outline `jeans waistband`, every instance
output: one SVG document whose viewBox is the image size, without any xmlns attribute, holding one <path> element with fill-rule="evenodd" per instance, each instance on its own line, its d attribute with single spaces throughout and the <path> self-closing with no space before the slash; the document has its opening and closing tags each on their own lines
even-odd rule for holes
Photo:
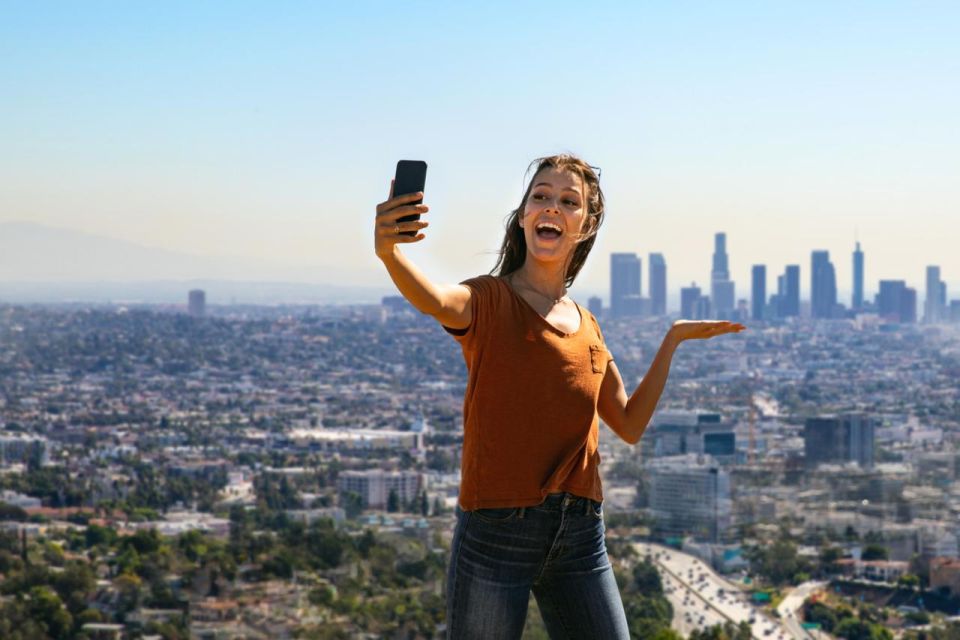
<svg viewBox="0 0 960 640">
<path fill-rule="evenodd" d="M 585 514 L 589 514 L 593 504 L 596 502 L 591 499 L 565 492 L 554 493 L 548 494 L 545 499 L 537 508 L 543 508 L 560 511 L 579 509 Z"/>
</svg>

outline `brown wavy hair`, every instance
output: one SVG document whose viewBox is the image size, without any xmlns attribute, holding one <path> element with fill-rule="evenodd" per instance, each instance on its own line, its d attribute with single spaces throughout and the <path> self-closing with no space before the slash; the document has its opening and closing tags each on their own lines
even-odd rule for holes
<svg viewBox="0 0 960 640">
<path fill-rule="evenodd" d="M 581 177 L 587 193 L 584 194 L 587 207 L 586 231 L 577 234 L 578 242 L 567 264 L 565 274 L 565 286 L 569 288 L 582 268 L 591 250 L 604 217 L 604 197 L 599 184 L 599 177 L 594 168 L 575 155 L 561 154 L 536 159 L 528 166 L 527 175 L 531 176 L 520 205 L 509 214 L 506 223 L 506 231 L 497 261 L 490 275 L 501 277 L 508 275 L 519 269 L 525 263 L 527 247 L 523 229 L 519 224 L 519 219 L 522 215 L 537 175 L 545 169 L 551 168 L 561 171 L 568 171 Z"/>
</svg>

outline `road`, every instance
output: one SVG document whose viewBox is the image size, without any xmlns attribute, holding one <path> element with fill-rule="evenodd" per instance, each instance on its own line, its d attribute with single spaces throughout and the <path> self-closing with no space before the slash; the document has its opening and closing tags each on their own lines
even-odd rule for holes
<svg viewBox="0 0 960 640">
<path fill-rule="evenodd" d="M 703 629 L 729 621 L 735 624 L 746 621 L 750 624 L 753 637 L 758 640 L 787 640 L 791 638 L 802 639 L 811 637 L 797 625 L 793 625 L 800 633 L 782 624 L 751 604 L 748 596 L 739 585 L 730 582 L 717 574 L 707 565 L 697 558 L 670 548 L 650 543 L 635 543 L 635 547 L 641 557 L 651 556 L 662 577 L 665 595 L 674 607 L 673 629 L 686 636 L 695 629 Z"/>
<path fill-rule="evenodd" d="M 802 628 L 797 613 L 807 598 L 816 591 L 826 586 L 826 582 L 813 581 L 803 583 L 792 590 L 783 600 L 777 608 L 783 622 L 794 638 L 799 639 L 813 639 L 818 636 Z"/>
</svg>

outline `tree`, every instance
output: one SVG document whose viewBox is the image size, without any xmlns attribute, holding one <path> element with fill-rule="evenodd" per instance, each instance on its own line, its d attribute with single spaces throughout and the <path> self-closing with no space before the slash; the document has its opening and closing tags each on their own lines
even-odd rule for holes
<svg viewBox="0 0 960 640">
<path fill-rule="evenodd" d="M 355 545 L 362 558 L 366 559 L 369 558 L 370 550 L 374 548 L 376 544 L 376 538 L 374 532 L 367 527 L 360 536 L 355 539 Z"/>
<path fill-rule="evenodd" d="M 399 511 L 399 497 L 395 489 L 391 489 L 388 497 L 387 504 L 387 511 L 393 513 Z"/>
<path fill-rule="evenodd" d="M 670 603 L 662 596 L 657 595 L 651 596 L 629 593 L 624 595 L 624 606 L 631 637 L 648 637 L 664 629 L 669 629 L 673 615 L 673 609 Z"/>
<path fill-rule="evenodd" d="M 904 587 L 911 589 L 917 589 L 920 585 L 920 578 L 913 574 L 904 574 L 898 578 L 897 584 Z"/>
<path fill-rule="evenodd" d="M 340 504 L 344 510 L 346 518 L 353 520 L 360 515 L 364 507 L 362 496 L 355 492 L 347 492 L 340 494 Z"/>
<path fill-rule="evenodd" d="M 47 630 L 47 634 L 53 638 L 57 639 L 70 637 L 73 620 L 70 614 L 64 607 L 62 602 L 56 592 L 45 586 L 38 586 L 30 589 L 30 602 L 28 608 L 31 618 L 41 624 Z"/>
<path fill-rule="evenodd" d="M 85 609 L 89 598 L 94 594 L 96 585 L 96 578 L 90 565 L 84 562 L 69 562 L 60 574 L 54 574 L 53 586 L 71 614 L 76 615 Z"/>
<path fill-rule="evenodd" d="M 746 622 L 742 622 L 736 625 L 729 621 L 720 626 L 719 624 L 703 629 L 695 629 L 688 638 L 691 640 L 751 640 L 752 636 L 750 625 Z"/>
<path fill-rule="evenodd" d="M 831 573 L 835 571 L 834 563 L 843 557 L 843 551 L 841 548 L 833 546 L 825 546 L 820 548 L 820 557 L 819 555 L 821 571 L 825 573 Z"/>
<path fill-rule="evenodd" d="M 0 502 L 0 521 L 27 521 L 29 517 L 25 510 L 18 506 Z"/>
<path fill-rule="evenodd" d="M 633 570 L 633 583 L 636 590 L 645 595 L 663 594 L 661 577 L 656 567 L 647 561 L 642 561 L 635 566 Z"/>
<path fill-rule="evenodd" d="M 869 544 L 864 549 L 860 558 L 864 561 L 881 560 L 888 560 L 889 556 L 888 548 L 878 544 Z"/>
<path fill-rule="evenodd" d="M 798 574 L 806 571 L 807 566 L 797 554 L 797 549 L 795 544 L 789 540 L 781 538 L 765 549 L 758 549 L 753 552 L 753 561 L 758 572 L 775 584 L 782 584 L 792 579 Z"/>
<path fill-rule="evenodd" d="M 849 640 L 892 640 L 893 636 L 890 631 L 877 624 L 873 624 L 850 617 L 841 621 L 834 630 L 834 635 Z"/>
<path fill-rule="evenodd" d="M 140 603 L 140 592 L 142 584 L 142 580 L 136 575 L 129 573 L 123 573 L 114 580 L 114 586 L 118 594 L 118 609 L 122 614 L 136 609 Z"/>
<path fill-rule="evenodd" d="M 806 605 L 804 616 L 806 621 L 820 624 L 826 633 L 831 633 L 838 623 L 838 618 L 835 612 L 830 608 L 822 603 L 815 602 Z"/>
<path fill-rule="evenodd" d="M 330 606 L 335 599 L 335 594 L 332 588 L 326 585 L 322 585 L 317 588 L 310 591 L 308 595 L 308 598 L 311 603 L 316 606 Z"/>
</svg>

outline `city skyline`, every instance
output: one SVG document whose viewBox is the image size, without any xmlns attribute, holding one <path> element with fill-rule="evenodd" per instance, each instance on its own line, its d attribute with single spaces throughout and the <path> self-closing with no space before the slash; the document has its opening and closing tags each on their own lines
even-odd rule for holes
<svg viewBox="0 0 960 640">
<path fill-rule="evenodd" d="M 865 275 L 866 253 L 858 240 L 850 256 L 853 270 L 849 293 L 840 287 L 829 251 L 814 249 L 810 252 L 807 298 L 802 295 L 801 265 L 784 265 L 784 274 L 776 276 L 775 293 L 768 294 L 767 264 L 752 264 L 749 282 L 742 285 L 740 296 L 734 296 L 736 282 L 729 279 L 726 232 L 715 232 L 708 292 L 695 281 L 677 288 L 678 296 L 669 294 L 670 286 L 666 285 L 668 301 L 678 301 L 680 316 L 697 319 L 716 318 L 744 321 L 799 316 L 803 305 L 807 305 L 809 317 L 828 319 L 863 311 L 898 316 L 905 322 L 935 322 L 951 320 L 951 304 L 960 306 L 960 297 L 954 293 L 951 299 L 949 285 L 942 279 L 940 265 L 926 265 L 924 298 L 919 297 L 918 288 L 908 287 L 905 279 L 880 279 L 872 296 Z M 665 315 L 653 297 L 653 273 L 649 294 L 644 298 L 642 288 L 642 259 L 636 253 L 622 252 L 610 254 L 610 293 L 608 305 L 613 316 L 630 316 Z M 650 253 L 650 263 L 656 257 L 658 273 L 664 281 L 669 270 L 662 253 Z M 917 307 L 922 305 L 922 317 Z M 668 308 L 670 314 L 678 309 Z"/>
<path fill-rule="evenodd" d="M 166 251 L 89 234 L 77 234 L 32 223 L 16 224 L 0 222 L 0 229 L 28 230 L 27 234 L 13 234 L 12 243 L 4 243 L 5 238 L 0 233 L 0 249 L 7 259 L 0 267 L 0 301 L 34 301 L 25 293 L 33 283 L 39 288 L 54 284 L 49 300 L 101 301 L 101 297 L 92 294 L 98 283 L 114 291 L 123 290 L 122 299 L 137 300 L 135 285 L 163 284 L 163 301 L 169 301 L 169 292 L 177 281 L 219 283 L 229 290 L 229 295 L 210 291 L 214 305 L 240 299 L 245 302 L 241 286 L 245 282 L 257 289 L 256 300 L 269 305 L 271 283 L 282 288 L 292 283 L 299 291 L 308 291 L 311 285 L 334 285 L 329 303 L 361 302 L 348 294 L 350 285 L 357 287 L 359 296 L 371 304 L 393 289 L 392 282 L 384 282 L 377 269 L 370 271 L 369 282 L 347 280 L 344 284 L 329 275 L 336 270 L 327 265 L 299 268 L 282 266 L 265 260 L 252 261 L 239 277 L 230 277 L 230 271 L 245 262 L 240 256 L 218 259 Z M 849 254 L 851 260 L 831 258 L 835 273 L 837 302 L 851 310 L 855 290 L 854 269 L 837 269 L 835 265 L 853 264 L 858 250 L 862 264 L 863 302 L 871 302 L 880 292 L 880 281 L 900 279 L 917 291 L 920 317 L 925 315 L 925 295 L 928 289 L 930 263 L 919 267 L 920 278 L 879 269 L 890 277 L 873 277 L 874 259 L 857 240 Z M 649 260 L 661 261 L 667 269 L 666 284 L 666 303 L 668 312 L 675 313 L 681 308 L 681 289 L 695 283 L 709 295 L 712 278 L 709 255 L 701 259 L 707 261 L 699 276 L 686 282 L 677 281 L 670 258 L 662 252 L 652 251 L 647 254 L 648 269 L 638 276 L 645 283 L 637 282 L 645 298 L 649 299 L 652 286 Z M 69 263 L 69 255 L 48 270 L 19 277 L 15 274 L 18 256 L 28 254 L 62 256 L 69 245 L 73 257 L 85 260 L 95 256 L 94 276 L 83 276 L 89 264 Z M 730 278 L 733 284 L 741 282 L 735 301 L 752 301 L 753 266 L 762 264 L 767 267 L 769 296 L 777 292 L 778 263 L 760 263 L 734 257 L 734 261 L 749 263 L 742 279 Z M 601 296 L 607 306 L 611 302 L 610 253 L 603 273 L 585 286 L 582 275 L 571 290 L 586 304 L 588 296 Z M 960 299 L 960 280 L 953 285 L 941 261 L 937 261 L 946 308 L 952 296 Z M 123 272 L 136 274 L 128 278 L 105 276 L 104 263 L 122 256 Z M 812 303 L 811 277 L 806 275 L 799 280 L 799 301 Z M 782 268 L 806 265 L 800 272 L 809 272 L 812 253 L 820 250 L 812 249 L 796 263 L 783 263 Z M 149 264 L 146 271 L 140 269 L 136 253 L 145 250 Z M 716 252 L 717 237 L 721 235 L 726 249 L 726 231 L 704 235 L 713 239 L 711 247 Z M 172 271 L 149 271 L 149 266 L 162 263 L 166 258 Z M 586 264 L 600 262 L 596 246 Z M 252 270 L 262 268 L 270 277 L 259 279 Z M 78 285 L 76 296 L 69 295 L 70 284 Z M 616 255 L 632 255 L 636 252 L 620 252 Z M 276 301 L 290 301 L 285 295 Z M 198 276 L 187 275 L 192 268 Z M 148 302 L 153 298 L 148 294 L 144 300 Z M 314 297 L 312 303 L 324 301 Z"/>
</svg>

